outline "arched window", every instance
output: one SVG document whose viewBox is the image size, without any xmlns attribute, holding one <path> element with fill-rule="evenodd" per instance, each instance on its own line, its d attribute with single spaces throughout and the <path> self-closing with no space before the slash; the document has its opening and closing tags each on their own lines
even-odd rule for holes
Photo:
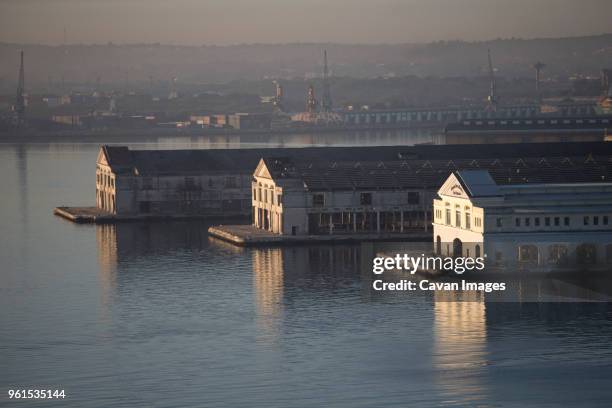
<svg viewBox="0 0 612 408">
<path fill-rule="evenodd" d="M 463 251 L 462 242 L 460 239 L 457 238 L 453 240 L 453 257 L 460 257 L 463 255 Z"/>
</svg>

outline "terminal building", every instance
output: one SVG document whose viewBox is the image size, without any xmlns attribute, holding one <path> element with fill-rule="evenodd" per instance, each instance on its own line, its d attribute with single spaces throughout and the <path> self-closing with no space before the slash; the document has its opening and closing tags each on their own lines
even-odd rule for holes
<svg viewBox="0 0 612 408">
<path fill-rule="evenodd" d="M 443 256 L 486 257 L 486 267 L 508 267 L 533 270 L 553 270 L 567 268 L 612 268 L 612 183 L 608 175 L 588 173 L 598 166 L 610 166 L 605 158 L 589 158 L 593 166 L 590 170 L 583 168 L 578 172 L 566 171 L 563 177 L 553 177 L 553 172 L 543 172 L 535 176 L 534 182 L 519 184 L 512 182 L 503 184 L 505 177 L 494 171 L 480 170 L 460 170 L 451 174 L 438 191 L 439 198 L 434 200 L 433 208 L 434 212 L 433 231 L 435 252 Z"/>
<path fill-rule="evenodd" d="M 327 180 L 337 176 L 344 165 L 367 173 L 363 177 L 398 177 L 392 172 L 401 173 L 410 178 L 409 184 L 404 180 L 397 186 L 422 192 L 420 200 L 426 200 L 428 209 L 438 188 L 452 171 L 477 166 L 500 167 L 509 172 L 516 171 L 516 163 L 522 166 L 520 159 L 530 167 L 539 168 L 555 158 L 568 159 L 564 165 L 579 168 L 589 155 L 612 156 L 612 143 L 579 143 L 531 144 L 528 149 L 520 144 L 475 146 L 467 145 L 445 145 L 285 148 L 255 149 L 133 150 L 125 146 L 102 146 L 97 157 L 96 170 L 96 208 L 121 217 L 146 216 L 250 217 L 252 213 L 252 184 L 253 172 L 262 158 L 277 157 L 294 162 L 299 168 L 309 168 L 310 174 Z M 414 204 L 407 204 L 406 212 L 426 211 L 426 214 L 411 214 L 412 221 L 404 215 L 403 227 L 414 226 L 425 218 L 431 210 L 415 209 Z M 513 180 L 527 171 L 521 167 L 518 173 L 509 175 Z M 382 215 L 382 228 L 387 219 Z"/>
<path fill-rule="evenodd" d="M 520 157 L 459 159 L 368 161 L 357 160 L 309 163 L 296 158 L 264 157 L 254 171 L 252 184 L 253 226 L 270 232 L 283 235 L 353 234 L 373 233 L 377 234 L 404 233 L 412 231 L 428 231 L 432 222 L 431 201 L 449 175 L 458 170 L 483 170 L 491 172 L 502 185 L 540 185 L 544 182 L 608 182 L 612 176 L 612 168 L 609 163 L 609 155 L 600 153 L 596 155 L 562 157 Z M 485 223 L 479 210 L 469 211 L 469 231 L 482 227 Z M 435 218 L 433 226 L 438 226 L 439 218 Z M 462 211 L 459 216 L 465 218 Z"/>
</svg>

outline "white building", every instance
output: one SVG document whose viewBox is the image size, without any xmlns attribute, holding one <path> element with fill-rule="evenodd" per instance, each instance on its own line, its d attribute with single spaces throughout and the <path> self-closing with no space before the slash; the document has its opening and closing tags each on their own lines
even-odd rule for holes
<svg viewBox="0 0 612 408">
<path fill-rule="evenodd" d="M 439 199 L 434 200 L 433 227 L 435 251 L 443 256 L 487 256 L 486 262 L 488 266 L 507 266 L 540 270 L 564 268 L 612 266 L 612 183 L 520 184 L 501 185 L 495 182 L 487 170 L 465 170 L 452 173 L 438 191 Z"/>
<path fill-rule="evenodd" d="M 431 214 L 430 204 L 435 192 L 431 189 L 423 187 L 419 178 L 402 176 L 413 172 L 405 162 L 361 162 L 357 161 L 337 162 L 302 163 L 298 165 L 292 160 L 285 158 L 262 158 L 253 175 L 252 190 L 253 226 L 278 234 L 293 235 L 347 234 L 381 234 L 404 233 L 412 231 L 428 231 Z"/>
</svg>

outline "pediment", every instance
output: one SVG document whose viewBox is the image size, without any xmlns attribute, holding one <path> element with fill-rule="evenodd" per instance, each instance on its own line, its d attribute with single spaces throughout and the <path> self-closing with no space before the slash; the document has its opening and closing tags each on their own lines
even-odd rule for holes
<svg viewBox="0 0 612 408">
<path fill-rule="evenodd" d="M 99 150 L 96 163 L 97 162 L 99 164 L 109 166 L 108 161 L 103 147 L 102 146 Z"/>
<path fill-rule="evenodd" d="M 261 159 L 257 167 L 256 168 L 254 173 L 254 177 L 264 178 L 268 179 L 272 179 L 272 177 L 263 159 Z"/>
<path fill-rule="evenodd" d="M 469 196 L 460 182 L 457 177 L 453 173 L 449 177 L 438 191 L 438 195 L 443 196 L 468 199 L 469 199 Z"/>
</svg>

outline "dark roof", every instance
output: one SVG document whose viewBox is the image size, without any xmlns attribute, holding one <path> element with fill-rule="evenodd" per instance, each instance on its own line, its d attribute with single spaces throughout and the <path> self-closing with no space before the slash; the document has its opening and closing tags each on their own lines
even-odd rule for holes
<svg viewBox="0 0 612 408">
<path fill-rule="evenodd" d="M 486 159 L 522 158 L 563 157 L 598 155 L 612 155 L 612 142 L 586 142 L 584 143 L 537 143 L 515 144 L 459 145 L 374 146 L 354 147 L 316 147 L 294 148 L 165 150 L 132 150 L 124 146 L 102 146 L 111 167 L 117 172 L 138 170 L 138 174 L 160 175 L 165 174 L 180 174 L 208 172 L 218 172 L 251 174 L 262 157 L 270 157 L 297 160 L 305 166 L 319 163 L 346 162 L 381 162 L 424 160 L 459 160 L 465 157 L 467 161 Z"/>
<path fill-rule="evenodd" d="M 612 178 L 612 155 L 598 156 L 582 156 L 559 157 L 486 159 L 425 160 L 365 161 L 341 161 L 309 163 L 299 159 L 277 159 L 273 157 L 263 159 L 267 163 L 275 163 L 277 166 L 273 172 L 273 176 L 283 169 L 290 169 L 285 177 L 300 179 L 310 191 L 402 189 L 435 189 L 440 187 L 450 174 L 458 170 L 488 170 L 493 180 L 498 184 L 549 183 L 594 182 L 610 182 Z"/>
</svg>

